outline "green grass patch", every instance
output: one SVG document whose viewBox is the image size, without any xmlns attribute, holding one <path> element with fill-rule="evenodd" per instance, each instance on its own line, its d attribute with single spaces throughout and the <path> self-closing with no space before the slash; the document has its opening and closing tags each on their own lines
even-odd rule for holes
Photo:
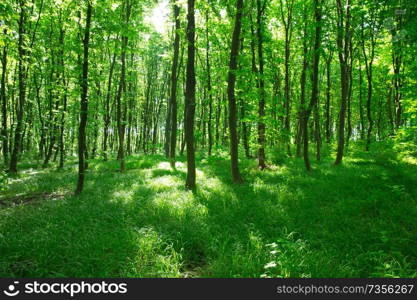
<svg viewBox="0 0 417 300">
<path fill-rule="evenodd" d="M 90 160 L 84 193 L 77 197 L 73 196 L 76 179 L 76 165 L 72 163 L 62 171 L 24 164 L 18 177 L 2 179 L 8 183 L 0 197 L 0 276 L 7 277 L 267 277 L 417 277 L 417 181 L 416 166 L 388 154 L 385 158 L 352 150 L 341 166 L 334 167 L 330 158 L 314 164 L 314 172 L 306 173 L 301 159 L 277 156 L 277 164 L 262 172 L 257 169 L 255 160 L 241 160 L 241 170 L 246 183 L 234 186 L 230 180 L 228 159 L 225 155 L 199 157 L 197 161 L 197 191 L 191 192 L 184 188 L 186 166 L 183 157 L 177 163 L 176 170 L 171 170 L 169 162 L 161 155 L 131 156 L 126 159 L 126 173 L 120 173 L 117 161 Z"/>
</svg>

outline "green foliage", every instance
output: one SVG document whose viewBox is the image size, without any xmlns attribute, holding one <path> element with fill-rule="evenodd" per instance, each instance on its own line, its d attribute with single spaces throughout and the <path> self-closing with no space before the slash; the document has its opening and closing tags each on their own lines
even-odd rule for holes
<svg viewBox="0 0 417 300">
<path fill-rule="evenodd" d="M 8 185 L 8 177 L 6 172 L 2 170 L 0 172 L 0 191 L 5 191 L 7 189 Z"/>
<path fill-rule="evenodd" d="M 403 128 L 397 132 L 397 134 L 395 138 L 395 150 L 402 154 L 406 156 L 410 156 L 416 158 L 417 158 L 417 126 L 407 128 Z"/>
</svg>

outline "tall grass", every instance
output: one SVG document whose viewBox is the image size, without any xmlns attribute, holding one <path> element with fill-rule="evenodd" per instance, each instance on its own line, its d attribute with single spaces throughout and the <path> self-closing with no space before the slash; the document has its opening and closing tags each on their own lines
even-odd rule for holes
<svg viewBox="0 0 417 300">
<path fill-rule="evenodd" d="M 8 184 L 0 199 L 0 276 L 27 277 L 313 277 L 417 277 L 417 180 L 416 167 L 394 157 L 385 160 L 374 153 L 368 154 L 352 150 L 342 166 L 334 167 L 330 158 L 315 164 L 311 175 L 305 172 L 302 160 L 294 158 L 279 159 L 279 163 L 262 172 L 257 169 L 255 160 L 241 160 L 241 168 L 246 183 L 232 186 L 229 173 L 229 162 L 225 154 L 211 157 L 200 156 L 197 165 L 197 189 L 194 193 L 184 189 L 186 166 L 182 159 L 177 164 L 177 170 L 172 171 L 163 156 L 132 156 L 127 159 L 127 172 L 119 173 L 117 162 L 90 161 L 85 190 L 79 197 L 72 196 L 76 178 L 75 164 L 70 163 L 65 170 L 42 169 L 28 163 L 19 177 L 8 179 Z"/>
</svg>

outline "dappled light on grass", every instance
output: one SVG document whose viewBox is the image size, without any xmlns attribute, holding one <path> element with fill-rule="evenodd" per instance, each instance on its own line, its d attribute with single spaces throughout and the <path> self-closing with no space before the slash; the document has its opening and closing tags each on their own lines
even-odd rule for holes
<svg viewBox="0 0 417 300">
<path fill-rule="evenodd" d="M 156 191 L 163 190 L 170 190 L 179 187 L 183 184 L 179 178 L 174 176 L 168 175 L 164 175 L 166 176 L 157 177 L 153 179 L 153 180 L 149 182 L 149 187 Z"/>
<path fill-rule="evenodd" d="M 306 175 L 302 160 L 290 159 L 284 164 L 259 171 L 254 160 L 244 160 L 241 167 L 246 183 L 232 186 L 230 179 L 229 160 L 223 157 L 207 157 L 197 164 L 197 191 L 187 191 L 184 186 L 186 165 L 178 161 L 174 171 L 163 157 L 155 155 L 145 157 L 127 157 L 125 173 L 117 172 L 118 162 L 91 161 L 84 193 L 77 197 L 70 196 L 75 177 L 75 170 L 22 173 L 22 182 L 12 182 L 5 195 L 38 195 L 35 202 L 12 207 L 0 208 L 0 253 L 0 276 L 52 276 L 211 277 L 323 277 L 416 276 L 416 194 L 414 173 L 402 165 L 380 165 L 363 157 L 348 158 L 343 165 L 335 168 L 330 160 L 323 160 L 319 168 Z M 51 200 L 43 195 L 62 195 Z"/>
<path fill-rule="evenodd" d="M 171 170 L 171 166 L 169 162 L 163 161 L 164 162 L 160 162 L 157 166 L 157 169 Z M 180 162 L 176 162 L 175 165 L 176 169 L 184 170 L 186 169 L 186 165 L 184 163 Z"/>
</svg>

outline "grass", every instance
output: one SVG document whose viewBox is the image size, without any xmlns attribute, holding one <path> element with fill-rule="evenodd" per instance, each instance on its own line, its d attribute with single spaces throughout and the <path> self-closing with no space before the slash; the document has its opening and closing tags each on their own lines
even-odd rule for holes
<svg viewBox="0 0 417 300">
<path fill-rule="evenodd" d="M 220 154 L 209 158 L 200 155 L 197 161 L 197 190 L 193 192 L 184 189 L 186 167 L 183 159 L 177 162 L 177 170 L 172 172 L 166 159 L 160 155 L 127 157 L 125 174 L 118 172 L 118 162 L 90 161 L 84 193 L 77 197 L 72 195 L 76 180 L 76 163 L 69 162 L 65 170 L 43 169 L 35 164 L 22 164 L 23 171 L 18 177 L 9 179 L 8 187 L 0 197 L 0 277 L 417 277 L 417 166 L 398 159 L 352 151 L 341 166 L 334 167 L 330 158 L 314 164 L 314 170 L 310 175 L 305 172 L 302 159 L 288 158 L 262 172 L 256 169 L 256 160 L 241 160 L 241 168 L 245 183 L 241 185 L 232 185 L 229 173 L 229 162 L 226 156 Z"/>
</svg>

